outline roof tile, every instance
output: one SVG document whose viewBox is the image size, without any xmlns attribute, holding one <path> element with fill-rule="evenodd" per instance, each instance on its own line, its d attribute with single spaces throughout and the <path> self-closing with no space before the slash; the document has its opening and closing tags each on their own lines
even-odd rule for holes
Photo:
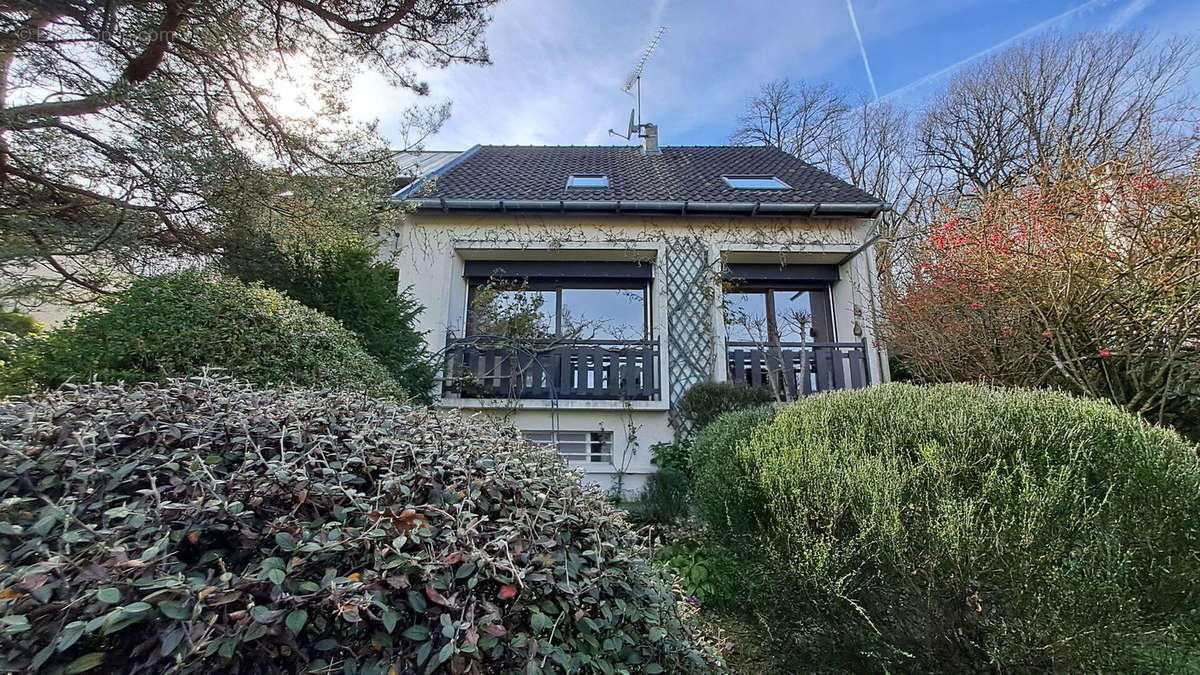
<svg viewBox="0 0 1200 675">
<path fill-rule="evenodd" d="M 487 200 L 653 201 L 880 204 L 882 200 L 776 148 L 756 146 L 663 146 L 661 155 L 644 156 L 636 146 L 479 146 L 477 150 L 408 197 Z M 736 189 L 725 183 L 722 175 L 776 175 L 793 189 L 754 190 Z M 581 173 L 599 173 L 609 175 L 608 188 L 566 188 L 569 175 Z"/>
</svg>

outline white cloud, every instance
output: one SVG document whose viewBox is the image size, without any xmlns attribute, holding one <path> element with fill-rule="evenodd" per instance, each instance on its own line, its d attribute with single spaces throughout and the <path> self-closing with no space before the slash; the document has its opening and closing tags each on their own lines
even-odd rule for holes
<svg viewBox="0 0 1200 675">
<path fill-rule="evenodd" d="M 463 149 L 476 143 L 553 144 L 593 144 L 626 143 L 607 134 L 609 127 L 623 131 L 634 100 L 621 91 L 624 79 L 656 25 L 669 25 L 669 31 L 647 65 L 643 82 L 643 120 L 657 122 L 665 144 L 686 142 L 723 143 L 745 101 L 766 81 L 781 77 L 823 79 L 835 73 L 854 77 L 856 86 L 867 87 L 859 64 L 856 72 L 849 69 L 861 56 L 844 0 L 807 0 L 803 3 L 745 0 L 734 5 L 716 0 L 617 0 L 609 2 L 510 0 L 497 6 L 486 37 L 494 66 L 462 65 L 421 73 L 431 86 L 430 103 L 453 99 L 453 118 L 426 146 L 431 149 Z M 858 0 L 855 7 L 864 50 L 890 36 L 957 12 L 986 0 L 932 0 L 918 4 L 899 0 Z M 400 112 L 419 98 L 386 86 L 377 75 L 360 76 L 352 93 L 353 112 L 361 119 L 380 119 L 383 132 L 394 137 Z M 1111 0 L 1092 0 L 896 91 L 890 97 L 910 92 L 1015 39 Z M 1142 11 L 1149 0 L 1131 0 L 1113 20 L 1128 21 Z M 904 55 L 872 52 L 878 58 L 894 61 Z"/>
</svg>

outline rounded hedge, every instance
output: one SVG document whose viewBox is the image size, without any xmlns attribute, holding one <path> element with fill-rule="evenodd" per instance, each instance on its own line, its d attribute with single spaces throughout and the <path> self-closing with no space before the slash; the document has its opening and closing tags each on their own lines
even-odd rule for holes
<svg viewBox="0 0 1200 675">
<path fill-rule="evenodd" d="M 266 240 L 237 255 L 225 256 L 225 265 L 234 276 L 248 283 L 259 282 L 337 320 L 357 335 L 365 351 L 376 359 L 403 388 L 414 396 L 427 399 L 438 370 L 436 360 L 426 351 L 423 336 L 414 326 L 424 308 L 414 300 L 409 290 L 398 291 L 398 271 L 391 263 L 377 260 L 378 246 L 354 239 L 307 245 L 290 242 L 286 247 L 279 242 Z"/>
<path fill-rule="evenodd" d="M 336 321 L 277 292 L 200 271 L 187 271 L 137 280 L 129 288 L 102 301 L 102 310 L 75 318 L 43 340 L 30 341 L 27 350 L 18 348 L 0 376 L 10 394 L 32 386 L 54 387 L 66 381 L 161 382 L 172 377 L 190 377 L 210 368 L 219 368 L 223 374 L 256 384 L 361 390 L 380 395 L 404 396 L 402 388 L 375 359 L 364 351 L 356 336 Z"/>
<path fill-rule="evenodd" d="M 596 488 L 585 488 L 553 451 L 527 443 L 515 429 L 345 393 L 256 391 L 246 386 L 201 379 L 125 388 L 92 384 L 0 404 L 0 492 L 0 661 L 17 670 L 37 669 L 199 672 L 555 672 L 709 672 L 720 666 L 690 633 L 691 620 L 665 572 L 649 564 L 625 521 Z"/>
<path fill-rule="evenodd" d="M 751 467 L 747 461 L 744 448 L 753 430 L 771 421 L 777 411 L 772 406 L 725 413 L 700 431 L 691 449 L 692 487 L 693 500 L 698 514 L 713 528 L 723 533 L 744 533 L 758 527 L 764 512 L 764 506 L 755 485 L 749 483 Z"/>
<path fill-rule="evenodd" d="M 776 401 L 773 395 L 768 389 L 756 388 L 730 382 L 703 382 L 694 385 L 687 390 L 678 403 L 678 410 L 683 419 L 690 423 L 692 432 L 698 432 L 715 421 L 718 417 L 727 412 L 760 408 Z"/>
<path fill-rule="evenodd" d="M 926 388 L 892 385 L 815 396 L 781 410 L 772 421 L 756 426 L 750 416 L 721 418 L 697 443 L 699 492 L 709 491 L 704 512 L 716 533 L 742 542 L 747 572 L 741 576 L 753 605 L 798 656 L 850 669 L 937 671 L 1155 671 L 1182 649 L 1179 637 L 1195 638 L 1200 609 L 1200 468 L 1195 445 L 1109 405 L 1044 391 L 1007 390 L 961 385 Z M 724 513 L 713 506 L 724 482 Z"/>
</svg>

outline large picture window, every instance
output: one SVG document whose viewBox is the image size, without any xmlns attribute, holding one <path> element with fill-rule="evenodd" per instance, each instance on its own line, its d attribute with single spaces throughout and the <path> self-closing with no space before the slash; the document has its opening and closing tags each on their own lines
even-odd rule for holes
<svg viewBox="0 0 1200 675">
<path fill-rule="evenodd" d="M 773 284 L 769 286 L 727 286 L 724 305 L 727 340 L 734 342 L 749 342 L 760 344 L 826 343 L 835 341 L 829 287 L 805 287 Z"/>
<path fill-rule="evenodd" d="M 648 340 L 652 332 L 649 298 L 651 279 L 622 277 L 600 263 L 561 263 L 550 269 L 557 276 L 539 275 L 535 269 L 527 276 L 517 276 L 498 266 L 488 278 L 469 278 L 466 329 L 467 336 L 494 336 L 518 339 L 539 339 L 629 341 Z M 637 276 L 646 277 L 645 271 Z"/>
</svg>

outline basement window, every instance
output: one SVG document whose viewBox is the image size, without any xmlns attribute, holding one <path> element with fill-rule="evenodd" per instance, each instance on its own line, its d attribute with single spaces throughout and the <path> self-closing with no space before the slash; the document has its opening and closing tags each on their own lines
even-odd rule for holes
<svg viewBox="0 0 1200 675">
<path fill-rule="evenodd" d="M 560 455 L 569 462 L 612 463 L 612 453 L 613 435 L 611 431 L 575 431 L 531 430 L 522 432 L 524 438 L 535 443 L 543 444 L 555 448 Z"/>
<path fill-rule="evenodd" d="M 571 174 L 567 183 L 567 188 L 605 188 L 609 187 L 609 183 L 608 176 L 604 174 Z"/>
<path fill-rule="evenodd" d="M 791 186 L 787 184 L 777 177 L 772 175 L 723 175 L 722 178 L 731 188 L 738 189 L 770 190 L 777 189 L 791 189 Z"/>
</svg>

